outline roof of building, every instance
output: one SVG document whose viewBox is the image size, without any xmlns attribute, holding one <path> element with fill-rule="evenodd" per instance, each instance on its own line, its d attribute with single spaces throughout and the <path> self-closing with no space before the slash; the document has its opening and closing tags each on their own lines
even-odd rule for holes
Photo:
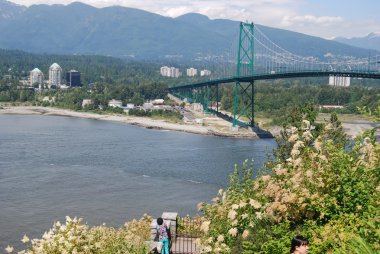
<svg viewBox="0 0 380 254">
<path fill-rule="evenodd" d="M 30 72 L 35 72 L 42 73 L 42 71 L 37 68 L 34 69 Z"/>
<path fill-rule="evenodd" d="M 61 69 L 61 68 L 57 63 L 53 63 L 50 67 L 49 69 Z"/>
</svg>

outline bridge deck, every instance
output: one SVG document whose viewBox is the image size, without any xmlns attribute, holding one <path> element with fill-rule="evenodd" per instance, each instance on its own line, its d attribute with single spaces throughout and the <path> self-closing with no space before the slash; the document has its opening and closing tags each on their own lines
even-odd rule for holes
<svg viewBox="0 0 380 254">
<path fill-rule="evenodd" d="M 221 79 L 210 80 L 208 81 L 191 84 L 181 85 L 169 88 L 170 91 L 174 91 L 182 89 L 191 88 L 196 88 L 221 84 L 237 82 L 250 82 L 260 80 L 268 80 L 277 79 L 292 78 L 315 77 L 320 77 L 334 75 L 339 76 L 343 76 L 361 78 L 376 79 L 380 79 L 380 72 L 358 72 L 348 71 L 346 72 L 342 71 L 338 72 L 334 71 L 307 71 L 303 72 L 289 72 L 285 73 L 265 74 L 252 76 L 232 77 L 225 78 Z"/>
</svg>

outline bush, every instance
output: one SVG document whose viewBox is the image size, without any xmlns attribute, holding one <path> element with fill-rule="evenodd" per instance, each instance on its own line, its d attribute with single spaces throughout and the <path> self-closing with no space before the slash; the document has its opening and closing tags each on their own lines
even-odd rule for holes
<svg viewBox="0 0 380 254">
<path fill-rule="evenodd" d="M 380 180 L 380 144 L 376 143 L 372 133 L 365 133 L 349 146 L 345 145 L 344 135 L 338 135 L 341 131 L 340 124 L 332 117 L 331 122 L 327 122 L 320 131 L 319 136 L 314 137 L 308 128 L 303 127 L 286 129 L 287 135 L 282 144 L 290 150 L 286 159 L 280 158 L 267 164 L 266 169 L 255 179 L 251 178 L 253 166 L 249 166 L 247 160 L 240 170 L 237 166 L 230 178 L 228 190 L 220 191 L 213 204 L 204 204 L 201 209 L 205 215 L 202 253 L 289 253 L 290 239 L 294 236 L 300 234 L 309 238 L 313 253 L 333 253 L 339 250 L 352 254 L 350 242 L 357 237 L 362 237 L 373 250 L 380 251 L 380 239 L 378 230 L 380 226 Z"/>
<path fill-rule="evenodd" d="M 22 241 L 31 247 L 18 253 L 25 254 L 32 254 L 36 253 L 41 254 L 76 253 L 110 254 L 114 253 L 137 254 L 146 254 L 150 249 L 144 244 L 150 237 L 150 224 L 153 219 L 149 216 L 145 215 L 139 220 L 134 220 L 126 224 L 121 228 L 117 229 L 104 226 L 96 226 L 91 228 L 87 225 L 83 223 L 81 219 L 66 217 L 66 224 L 61 224 L 60 222 L 56 222 L 51 229 L 42 236 L 42 239 L 34 239 L 30 242 L 29 238 L 25 235 Z"/>
</svg>

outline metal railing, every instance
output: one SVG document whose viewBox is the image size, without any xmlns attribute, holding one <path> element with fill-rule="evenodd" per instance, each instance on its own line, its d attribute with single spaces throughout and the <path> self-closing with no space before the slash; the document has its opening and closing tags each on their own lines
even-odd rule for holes
<svg viewBox="0 0 380 254">
<path fill-rule="evenodd" d="M 187 217 L 183 218 L 177 218 L 177 230 L 176 234 L 172 234 L 171 249 L 171 253 L 176 254 L 192 254 L 196 253 L 199 247 L 197 243 L 197 238 L 198 239 L 202 236 L 201 226 L 202 222 L 200 218 L 194 218 Z"/>
</svg>

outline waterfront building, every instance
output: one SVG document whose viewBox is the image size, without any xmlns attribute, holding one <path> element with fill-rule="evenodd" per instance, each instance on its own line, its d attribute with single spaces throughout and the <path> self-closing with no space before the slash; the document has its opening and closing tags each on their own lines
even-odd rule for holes
<svg viewBox="0 0 380 254">
<path fill-rule="evenodd" d="M 206 69 L 200 71 L 200 76 L 210 76 L 211 75 L 211 71 Z"/>
<path fill-rule="evenodd" d="M 60 88 L 61 84 L 62 68 L 56 63 L 54 63 L 50 66 L 49 71 L 49 88 L 53 85 Z"/>
<path fill-rule="evenodd" d="M 152 103 L 148 102 L 144 103 L 142 107 L 143 107 L 144 110 L 151 109 L 152 109 L 154 105 Z"/>
<path fill-rule="evenodd" d="M 345 108 L 341 105 L 320 105 L 319 108 L 322 109 L 342 109 Z"/>
<path fill-rule="evenodd" d="M 163 105 L 164 103 L 164 99 L 156 99 L 150 102 L 154 105 Z"/>
<path fill-rule="evenodd" d="M 118 108 L 116 107 L 122 108 L 122 102 L 121 100 L 117 100 L 113 99 L 108 102 L 108 106 L 111 107 Z"/>
<path fill-rule="evenodd" d="M 186 70 L 186 72 L 187 76 L 192 77 L 196 76 L 197 74 L 197 69 L 193 68 L 190 68 Z"/>
<path fill-rule="evenodd" d="M 79 72 L 75 70 L 70 70 L 70 71 L 66 73 L 66 82 L 68 86 L 73 87 L 77 87 L 81 86 L 81 82 L 80 78 L 81 78 L 80 72 Z"/>
<path fill-rule="evenodd" d="M 86 107 L 84 106 L 89 106 L 93 104 L 93 103 L 92 99 L 83 99 L 82 104 L 82 108 Z"/>
<path fill-rule="evenodd" d="M 128 109 L 134 109 L 135 107 L 136 106 L 132 103 L 128 103 L 126 107 Z"/>
<path fill-rule="evenodd" d="M 41 87 L 43 84 L 44 80 L 44 76 L 42 72 L 42 71 L 37 68 L 36 68 L 31 71 L 30 72 L 30 85 L 37 84 Z"/>
<path fill-rule="evenodd" d="M 350 84 L 351 78 L 349 77 L 344 76 L 340 76 L 330 75 L 329 78 L 329 85 L 334 86 L 339 86 L 346 87 L 350 86 Z"/>
</svg>

